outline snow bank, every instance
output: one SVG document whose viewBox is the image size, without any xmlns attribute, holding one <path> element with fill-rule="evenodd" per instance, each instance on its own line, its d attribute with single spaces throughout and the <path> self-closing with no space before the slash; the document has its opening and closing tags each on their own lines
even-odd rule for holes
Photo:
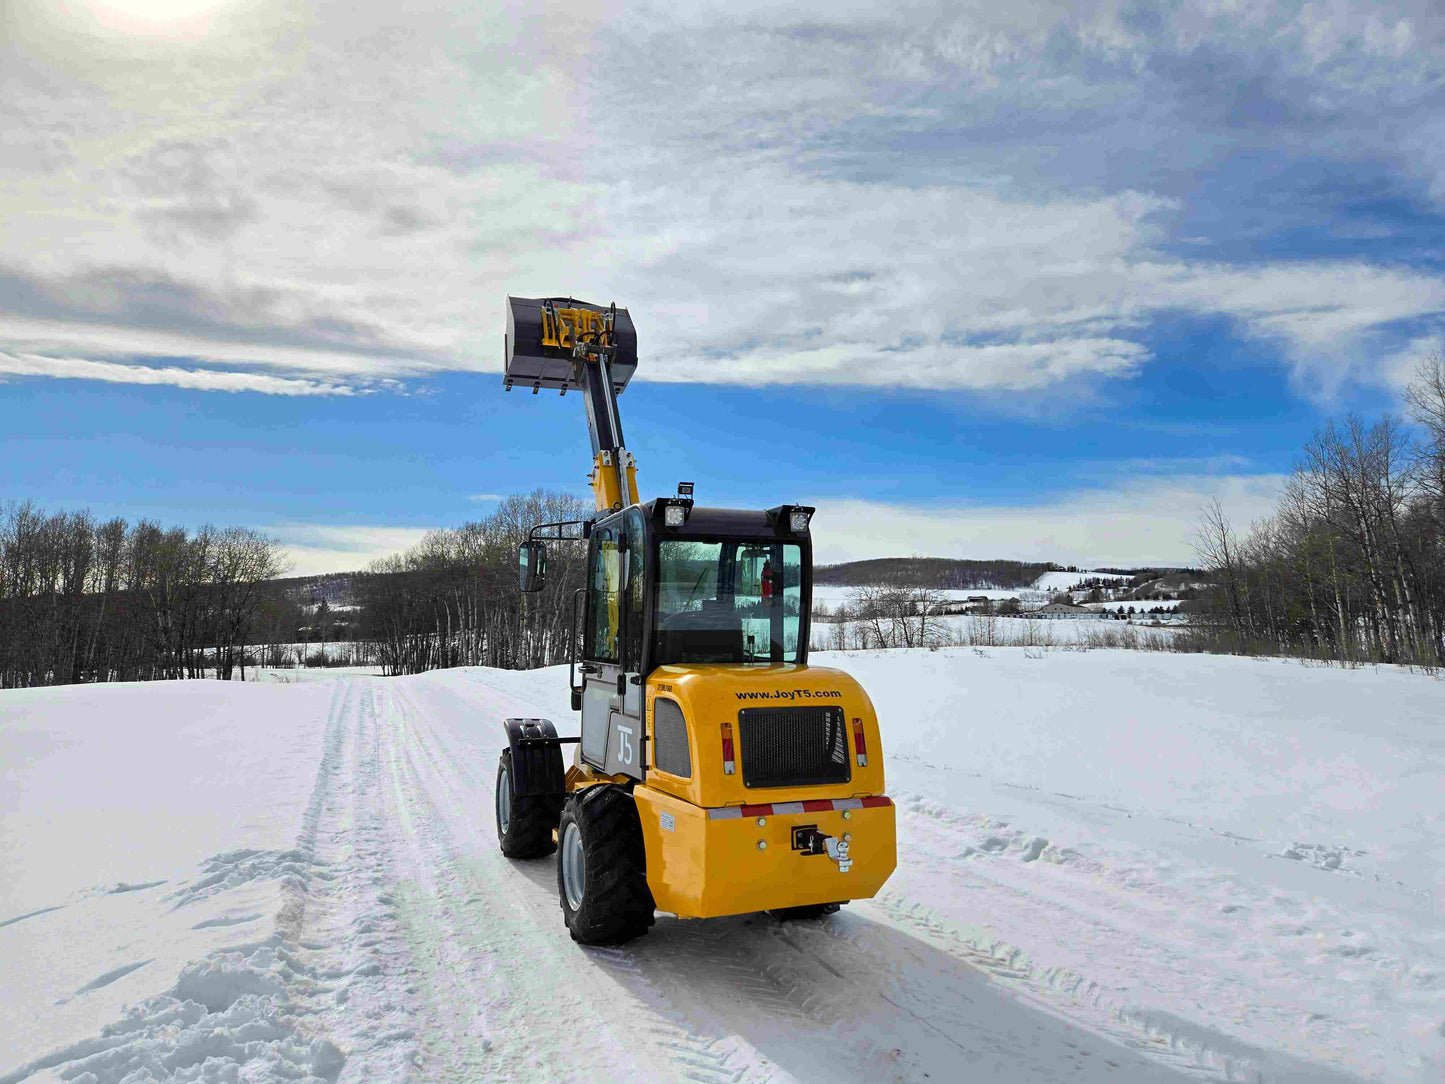
<svg viewBox="0 0 1445 1084">
<path fill-rule="evenodd" d="M 3 691 L 0 695 L 0 755 L 6 785 L 0 789 L 0 884 L 0 1073 L 21 1059 L 80 1042 L 120 1016 L 124 1004 L 141 1002 L 170 988 L 183 968 L 232 936 L 267 938 L 282 900 L 284 881 L 299 871 L 293 848 L 314 785 L 332 687 L 282 689 L 232 682 L 179 681 Z"/>
</svg>

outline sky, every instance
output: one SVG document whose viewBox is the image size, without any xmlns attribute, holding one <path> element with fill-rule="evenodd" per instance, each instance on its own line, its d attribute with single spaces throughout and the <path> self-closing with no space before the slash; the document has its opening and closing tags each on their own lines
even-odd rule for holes
<svg viewBox="0 0 1445 1084">
<path fill-rule="evenodd" d="M 619 404 L 645 499 L 692 480 L 704 505 L 812 504 L 818 561 L 915 554 L 1105 565 L 1190 564 L 1200 506 L 1216 495 L 1240 527 L 1265 515 L 1310 432 L 1333 417 L 1397 410 L 1414 365 L 1439 349 L 1445 320 L 1445 11 L 1437 3 L 1099 2 L 511 4 L 291 0 L 0 0 L 0 498 L 192 526 L 245 524 L 280 538 L 297 574 L 356 569 L 439 528 L 486 516 L 499 496 L 541 486 L 585 495 L 590 450 L 579 397 L 502 391 L 505 297 L 566 295 L 628 307 L 639 333 L 639 370 Z"/>
</svg>

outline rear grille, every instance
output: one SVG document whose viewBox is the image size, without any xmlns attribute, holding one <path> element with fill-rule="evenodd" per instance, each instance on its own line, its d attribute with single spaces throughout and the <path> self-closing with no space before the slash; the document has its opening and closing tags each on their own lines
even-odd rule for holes
<svg viewBox="0 0 1445 1084">
<path fill-rule="evenodd" d="M 747 708 L 739 712 L 739 724 L 743 780 L 747 787 L 774 787 L 845 783 L 851 779 L 844 714 L 840 707 Z"/>
<path fill-rule="evenodd" d="M 689 741 L 685 718 L 678 704 L 671 700 L 658 697 L 654 704 L 654 764 L 659 769 L 682 778 L 690 778 L 691 772 Z"/>
</svg>

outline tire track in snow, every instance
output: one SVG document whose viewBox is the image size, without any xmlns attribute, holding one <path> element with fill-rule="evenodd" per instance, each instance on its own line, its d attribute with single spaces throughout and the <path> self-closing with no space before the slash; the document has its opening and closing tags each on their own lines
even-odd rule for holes
<svg viewBox="0 0 1445 1084">
<path fill-rule="evenodd" d="M 967 1021 L 969 975 L 960 961 L 942 985 L 934 978 L 935 961 L 903 973 L 844 938 L 812 938 L 805 949 L 767 915 L 683 922 L 664 918 L 646 939 L 620 949 L 584 949 L 589 960 L 670 1025 L 660 1043 L 669 1047 L 688 1078 L 707 1081 L 791 1079 L 790 1070 L 807 1079 L 852 1080 L 950 1078 L 959 1058 L 996 1058 L 1012 1066 L 993 1079 L 1055 1079 L 1062 1060 L 1075 1058 L 1064 1071 L 1073 1075 L 1087 1062 L 1089 1034 L 1073 1035 L 1047 1057 L 1036 1057 L 1028 1031 L 1032 1014 L 1003 1006 L 1005 1036 L 992 1035 Z M 549 940 L 568 945 L 551 885 L 554 862 L 513 863 L 500 857 L 492 834 L 492 778 L 458 728 L 429 725 L 428 715 L 410 694 L 415 688 L 398 684 L 392 689 L 413 724 L 416 750 L 409 767 L 433 771 L 420 788 L 426 800 L 445 807 L 458 844 L 475 853 L 476 891 L 489 899 L 510 891 L 522 901 L 518 910 L 532 929 L 553 930 Z M 1178 1079 L 1168 1066 L 1155 1067 L 1118 1047 L 1116 1062 L 1108 1061 L 1118 1037 L 1105 1033 L 1099 1065 L 1129 1063 L 1136 1079 Z M 971 1036 L 961 1045 L 934 1022 L 942 1018 Z M 500 721 L 512 706 L 499 696 L 493 749 L 501 745 Z M 834 922 L 871 928 L 876 924 L 844 915 Z"/>
<path fill-rule="evenodd" d="M 644 1025 L 650 1043 L 678 1072 L 664 1075 L 713 1084 L 759 1084 L 792 1081 L 735 1036 L 698 1033 L 647 977 L 630 948 L 576 947 L 565 932 L 553 887 L 555 859 L 549 856 L 534 865 L 545 871 L 541 892 L 525 877 L 518 881 L 520 866 L 501 856 L 496 845 L 491 798 L 495 780 L 487 765 L 463 751 L 448 747 L 439 729 L 419 724 L 426 712 L 399 686 L 393 691 L 413 725 L 411 731 L 420 753 L 435 772 L 433 783 L 446 791 L 448 809 L 468 811 L 457 819 L 468 848 L 474 848 L 473 889 L 482 894 L 502 891 L 514 901 L 516 914 L 548 944 L 560 946 L 563 954 L 580 953 L 603 970 L 650 1011 Z M 721 963 L 722 969 L 736 978 L 735 988 L 773 1006 L 777 1015 L 792 1018 L 798 1013 L 761 974 L 733 963 Z M 617 991 L 599 987 L 600 997 L 615 996 Z M 442 796 L 438 793 L 427 795 L 433 803 Z M 470 811 L 487 810 L 485 819 Z M 636 1023 L 627 1026 L 640 1031 Z"/>
<path fill-rule="evenodd" d="M 373 770 L 385 778 L 386 872 L 398 885 L 394 909 L 415 992 L 424 996 L 426 1019 L 417 1039 L 429 1079 L 574 1079 L 605 1071 L 636 1074 L 639 1053 L 633 1030 L 646 1027 L 645 1014 L 629 1017 L 613 1005 L 616 991 L 598 991 L 586 998 L 570 972 L 577 963 L 564 957 L 564 949 L 537 927 L 533 915 L 498 891 L 499 878 L 475 875 L 475 843 L 453 829 L 476 820 L 475 802 L 449 802 L 449 776 L 423 720 L 395 689 L 374 683 L 371 710 L 378 733 Z M 664 1081 L 676 1075 L 660 1068 L 643 1076 Z"/>
<path fill-rule="evenodd" d="M 1305 1062 L 1286 1052 L 1256 1047 L 1210 1027 L 1121 998 L 1077 968 L 1043 964 L 1015 945 L 956 925 L 932 907 L 906 896 L 907 872 L 901 861 L 899 872 L 873 903 L 888 922 L 911 929 L 946 951 L 980 968 L 1033 1004 L 1188 1073 L 1206 1078 L 1258 1082 L 1305 1079 L 1325 1084 L 1358 1080 L 1344 1072 Z M 957 840 L 935 835 L 938 812 L 925 809 L 923 817 L 910 818 L 916 847 L 954 867 L 960 893 L 986 882 L 996 911 L 1000 894 L 1008 899 L 1007 909 L 1017 915 L 1034 915 L 1042 929 L 1066 914 L 1068 929 L 1090 931 L 1089 944 L 1107 945 L 1113 957 L 1128 960 L 1130 954 L 1147 954 L 1147 960 L 1129 972 L 1146 978 L 1162 961 L 1172 974 L 1191 975 L 1198 997 L 1238 1000 L 1238 981 L 1226 972 L 1213 973 L 1194 959 L 1179 956 L 1167 941 L 1150 934 L 1157 924 L 1150 915 L 1167 916 L 1170 901 L 1152 891 L 1142 913 L 1102 913 L 1019 877 L 1028 856 L 1009 851 L 1018 861 L 1004 861 L 985 843 L 982 847 L 986 861 L 963 861 L 980 850 L 969 846 L 956 856 Z M 952 822 L 966 819 L 950 813 L 943 818 Z M 1251 1012 L 1269 1011 L 1263 1006 L 1249 1005 Z M 1011 832 L 1017 845 L 1025 835 Z M 1132 915 L 1138 927 L 1126 925 Z M 910 805 L 901 801 L 900 813 Z"/>
</svg>

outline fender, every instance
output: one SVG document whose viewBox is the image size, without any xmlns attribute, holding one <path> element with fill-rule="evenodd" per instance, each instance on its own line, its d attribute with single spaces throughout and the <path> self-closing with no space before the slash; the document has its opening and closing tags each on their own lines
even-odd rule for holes
<svg viewBox="0 0 1445 1084">
<path fill-rule="evenodd" d="M 538 718 L 509 718 L 504 721 L 512 760 L 511 784 L 513 796 L 556 795 L 565 795 L 564 768 L 560 745 L 566 743 L 576 743 L 580 738 L 559 738 L 550 720 Z"/>
</svg>

